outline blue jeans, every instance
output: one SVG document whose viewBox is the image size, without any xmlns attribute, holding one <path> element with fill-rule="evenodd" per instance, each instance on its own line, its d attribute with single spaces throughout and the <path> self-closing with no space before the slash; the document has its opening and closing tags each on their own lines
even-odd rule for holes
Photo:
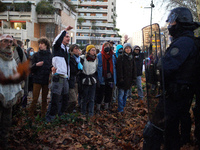
<svg viewBox="0 0 200 150">
<path fill-rule="evenodd" d="M 129 91 L 129 90 L 120 89 L 119 87 L 118 92 L 118 112 L 123 112 L 124 110 L 125 105 L 126 107 L 126 102 Z"/>
<path fill-rule="evenodd" d="M 139 99 L 143 100 L 143 91 L 142 87 L 141 76 L 137 76 L 136 81 L 137 88 L 138 94 Z"/>
<path fill-rule="evenodd" d="M 112 94 L 112 102 L 115 103 L 117 99 L 118 94 L 118 90 L 116 85 L 114 83 Z"/>
<path fill-rule="evenodd" d="M 93 116 L 94 114 L 94 101 L 96 88 L 96 84 L 92 84 L 94 85 L 83 85 L 83 97 L 81 105 L 81 112 L 84 116 L 86 113 L 87 104 L 89 104 L 88 107 L 88 112 L 89 116 Z"/>
</svg>

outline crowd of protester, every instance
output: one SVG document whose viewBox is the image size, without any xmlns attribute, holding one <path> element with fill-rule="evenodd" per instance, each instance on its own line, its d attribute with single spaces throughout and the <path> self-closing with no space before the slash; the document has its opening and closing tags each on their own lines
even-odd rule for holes
<svg viewBox="0 0 200 150">
<path fill-rule="evenodd" d="M 57 115 L 60 116 L 67 113 L 71 113 L 79 111 L 83 117 L 97 115 L 101 115 L 102 111 L 106 111 L 112 114 L 112 103 L 118 102 L 118 115 L 124 115 L 127 99 L 131 97 L 132 93 L 132 87 L 137 85 L 138 95 L 138 101 L 143 101 L 143 92 L 141 80 L 144 55 L 141 50 L 140 46 L 136 45 L 132 47 L 130 43 L 127 43 L 128 37 L 123 45 L 117 45 L 112 41 L 106 41 L 102 46 L 101 50 L 97 49 L 94 44 L 86 44 L 82 51 L 77 44 L 71 44 L 69 48 L 70 37 L 68 31 L 73 28 L 69 26 L 60 32 L 55 38 L 51 48 L 48 38 L 42 36 L 38 41 L 39 50 L 34 50 L 31 46 L 25 50 L 22 41 L 14 39 L 11 35 L 0 35 L 0 144 L 3 148 L 7 147 L 9 130 L 12 123 L 12 114 L 18 110 L 19 102 L 23 108 L 27 108 L 29 114 L 29 118 L 33 120 L 39 115 L 48 122 L 53 121 Z M 165 130 L 159 128 L 149 121 L 145 127 L 143 134 L 144 138 L 143 149 L 159 149 L 165 139 L 165 149 L 180 149 L 181 146 L 190 142 L 191 124 L 190 110 L 192 101 L 196 94 L 196 103 L 193 109 L 195 124 L 194 134 L 198 145 L 200 140 L 199 121 L 199 65 L 199 43 L 195 43 L 193 30 L 199 27 L 199 23 L 193 22 L 193 18 L 189 9 L 183 7 L 179 7 L 172 10 L 167 20 L 169 33 L 172 37 L 172 43 L 166 51 L 164 56 L 156 64 L 159 69 L 163 70 L 165 79 L 164 81 L 165 89 L 164 93 L 165 99 L 160 98 L 153 117 L 161 124 L 165 123 Z M 42 102 L 41 113 L 37 114 L 36 108 L 40 93 Z M 30 105 L 27 106 L 27 98 L 30 92 L 32 93 Z M 50 96 L 50 103 L 47 102 L 48 93 Z M 164 118 L 159 120 L 157 116 L 161 116 Z M 27 65 L 30 59 L 31 65 Z M 162 113 L 165 109 L 166 114 Z M 151 58 L 152 54 L 147 57 Z"/>
<path fill-rule="evenodd" d="M 41 97 L 41 111 L 40 116 L 50 122 L 54 119 L 56 115 L 60 116 L 66 113 L 71 113 L 80 111 L 83 117 L 87 115 L 90 117 L 95 115 L 99 115 L 103 111 L 107 111 L 112 114 L 112 103 L 118 102 L 118 111 L 120 115 L 124 113 L 124 108 L 126 105 L 127 98 L 131 97 L 132 86 L 136 85 L 137 73 L 138 69 L 141 73 L 143 67 L 137 68 L 135 61 L 136 58 L 133 47 L 128 43 L 115 45 L 114 41 L 106 41 L 103 45 L 101 51 L 91 44 L 86 44 L 84 49 L 82 51 L 77 44 L 69 44 L 70 40 L 70 37 L 67 31 L 71 30 L 72 26 L 69 26 L 59 34 L 55 39 L 52 45 L 52 51 L 51 49 L 49 40 L 45 37 L 41 37 L 38 41 L 39 50 L 35 50 L 31 47 L 28 48 L 23 52 L 27 59 L 31 59 L 31 71 L 27 80 L 28 83 L 26 88 L 25 103 L 23 99 L 23 107 L 26 107 L 27 103 L 27 92 L 31 97 L 31 103 L 27 107 L 29 114 L 29 118 L 34 119 L 38 115 L 36 112 L 36 108 L 39 97 Z M 140 82 L 139 86 L 141 95 L 139 95 L 138 100 L 143 100 L 143 95 Z M 50 101 L 47 107 L 47 97 L 49 93 Z M 140 51 L 137 52 L 143 54 L 139 46 L 134 46 Z M 141 57 L 140 64 L 143 62 L 143 57 Z M 16 44 L 16 48 L 20 46 Z M 41 90 L 41 96 L 39 95 Z"/>
<path fill-rule="evenodd" d="M 143 101 L 143 92 L 141 79 L 143 68 L 144 54 L 138 45 L 133 46 L 129 43 L 114 45 L 115 43 L 111 41 L 106 41 L 102 46 L 101 51 L 91 44 L 86 44 L 84 49 L 82 51 L 77 44 L 73 44 L 69 45 L 70 37 L 67 31 L 71 30 L 72 26 L 69 26 L 59 34 L 55 39 L 51 47 L 48 38 L 42 36 L 38 41 L 39 50 L 34 50 L 31 46 L 24 51 L 23 43 L 15 39 L 9 35 L 1 35 L 1 50 L 0 57 L 3 65 L 9 62 L 13 66 L 8 69 L 10 70 L 4 70 L 7 68 L 0 68 L 5 72 L 9 71 L 9 74 L 12 75 L 11 71 L 16 69 L 18 64 L 31 60 L 30 69 L 30 74 L 19 83 L 17 81 L 14 86 L 8 85 L 8 87 L 0 87 L 1 91 L 7 95 L 2 101 L 0 106 L 1 110 L 1 116 L 3 120 L 1 118 L 1 136 L 4 141 L 0 141 L 5 147 L 7 142 L 7 137 L 12 120 L 12 114 L 19 109 L 18 101 L 21 101 L 20 105 L 28 110 L 29 118 L 33 120 L 39 115 L 42 118 L 48 122 L 52 122 L 55 119 L 56 115 L 61 116 L 67 113 L 71 113 L 80 112 L 83 118 L 90 117 L 97 115 L 101 115 L 102 111 L 107 111 L 108 113 L 112 113 L 112 104 L 117 102 L 118 108 L 118 115 L 124 115 L 127 99 L 131 98 L 132 94 L 132 87 L 136 85 L 138 93 L 138 100 L 139 102 Z M 38 114 L 36 110 L 39 97 L 41 97 L 41 112 Z M 13 52 L 10 55 L 4 54 L 5 50 Z M 31 98 L 28 106 L 27 99 L 28 95 Z M 2 89 L 7 89 L 7 91 L 11 91 L 10 95 Z M 47 98 L 49 94 L 50 98 L 50 102 L 48 103 Z M 19 76 L 14 74 L 13 80 Z"/>
</svg>

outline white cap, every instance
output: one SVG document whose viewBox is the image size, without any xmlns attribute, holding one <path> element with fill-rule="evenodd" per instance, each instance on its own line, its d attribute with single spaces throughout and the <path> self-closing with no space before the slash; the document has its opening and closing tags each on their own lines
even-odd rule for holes
<svg viewBox="0 0 200 150">
<path fill-rule="evenodd" d="M 9 40 L 13 40 L 12 36 L 7 34 L 4 34 L 0 36 L 0 41 L 5 39 Z"/>
</svg>

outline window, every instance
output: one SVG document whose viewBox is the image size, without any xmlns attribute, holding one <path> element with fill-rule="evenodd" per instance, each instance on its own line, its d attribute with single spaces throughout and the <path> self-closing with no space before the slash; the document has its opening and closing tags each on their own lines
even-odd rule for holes
<svg viewBox="0 0 200 150">
<path fill-rule="evenodd" d="M 102 21 L 96 21 L 96 23 L 102 23 Z"/>
<path fill-rule="evenodd" d="M 86 16 L 90 16 L 90 13 L 86 13 Z"/>
<path fill-rule="evenodd" d="M 88 34 L 82 34 L 82 36 L 88 36 Z"/>
<path fill-rule="evenodd" d="M 48 24 L 46 26 L 46 37 L 51 41 L 53 41 L 55 36 L 55 25 L 49 24 Z"/>
<path fill-rule="evenodd" d="M 97 12 L 96 16 L 103 16 L 103 14 L 98 14 Z"/>
<path fill-rule="evenodd" d="M 84 13 L 80 13 L 80 16 L 84 16 Z"/>
<path fill-rule="evenodd" d="M 89 27 L 82 27 L 82 29 L 89 29 Z"/>
</svg>

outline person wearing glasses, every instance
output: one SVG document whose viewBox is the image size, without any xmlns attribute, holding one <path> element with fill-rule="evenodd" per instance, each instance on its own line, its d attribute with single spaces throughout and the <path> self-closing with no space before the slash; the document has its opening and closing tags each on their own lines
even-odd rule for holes
<svg viewBox="0 0 200 150">
<path fill-rule="evenodd" d="M 21 84 L 18 82 L 19 83 L 4 85 L 0 84 L 0 144 L 3 149 L 7 149 L 8 147 L 8 140 L 9 130 L 11 126 L 12 122 L 12 106 L 16 104 L 18 99 L 19 99 L 23 96 L 23 92 L 21 88 Z M 0 36 L 0 69 L 1 71 L 5 76 L 7 78 L 12 75 L 11 79 L 17 79 L 20 77 L 19 73 L 14 73 L 13 70 L 17 71 L 16 70 L 17 64 L 14 58 L 13 49 L 12 51 L 13 40 L 12 36 L 5 34 L 4 34 Z M 2 78 L 2 74 L 0 75 Z"/>
</svg>

